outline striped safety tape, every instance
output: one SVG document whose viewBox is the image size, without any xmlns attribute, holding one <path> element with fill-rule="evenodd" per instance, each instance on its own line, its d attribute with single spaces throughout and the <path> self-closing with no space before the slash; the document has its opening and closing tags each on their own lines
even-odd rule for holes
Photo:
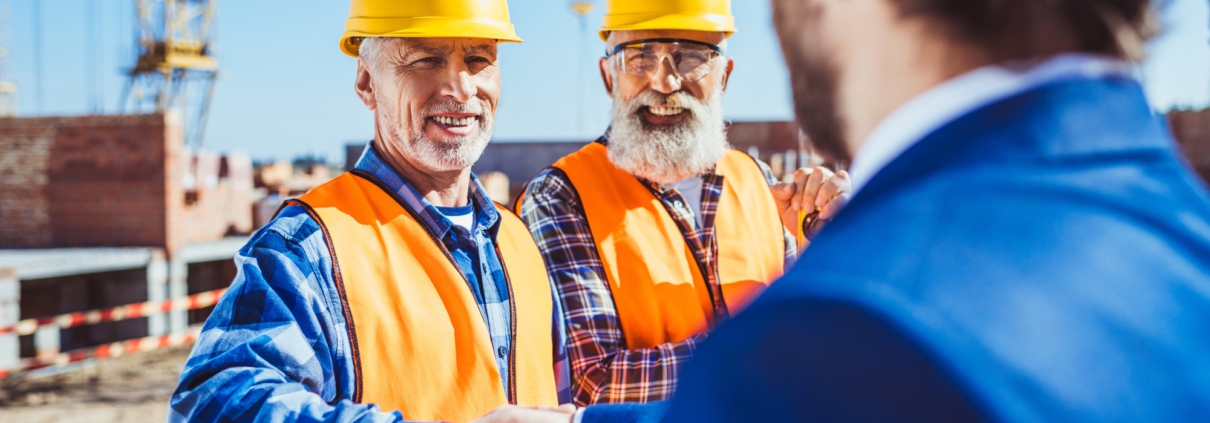
<svg viewBox="0 0 1210 423">
<path fill-rule="evenodd" d="M 196 294 L 188 297 L 170 300 L 139 303 L 120 306 L 107 309 L 71 313 L 50 317 L 23 320 L 12 326 L 0 328 L 0 336 L 15 332 L 19 335 L 30 335 L 36 332 L 40 327 L 57 326 L 62 329 L 86 325 L 144 317 L 150 313 L 200 309 L 214 305 L 228 289 L 225 288 Z"/>
<path fill-rule="evenodd" d="M 29 371 L 52 367 L 60 367 L 90 359 L 103 359 L 117 357 L 127 354 L 143 352 L 189 344 L 195 342 L 200 335 L 201 327 L 197 326 L 183 332 L 160 336 L 155 336 L 118 342 L 56 354 L 50 357 L 23 359 L 17 367 L 12 369 L 0 369 L 0 380 L 18 371 Z"/>
</svg>

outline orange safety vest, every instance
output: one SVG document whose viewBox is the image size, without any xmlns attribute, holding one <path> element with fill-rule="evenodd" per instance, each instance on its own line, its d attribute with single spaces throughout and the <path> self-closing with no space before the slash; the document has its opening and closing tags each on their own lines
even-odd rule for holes
<svg viewBox="0 0 1210 423">
<path fill-rule="evenodd" d="M 703 273 L 709 269 L 700 269 L 684 236 L 660 200 L 635 177 L 611 164 L 605 145 L 594 142 L 554 164 L 565 173 L 577 192 L 604 267 L 629 349 L 652 348 L 665 343 L 679 342 L 705 331 L 724 316 L 716 316 L 713 296 Z M 714 225 L 718 253 L 716 271 L 724 303 L 722 309 L 731 314 L 739 311 L 770 283 L 785 272 L 785 230 L 766 178 L 755 161 L 744 153 L 729 150 L 716 169 L 725 178 Z"/>
<path fill-rule="evenodd" d="M 353 402 L 375 404 L 384 410 L 400 410 L 409 421 L 469 421 L 505 404 L 557 406 L 552 350 L 552 294 L 544 263 L 530 233 L 518 217 L 501 207 L 502 220 L 498 234 L 497 250 L 505 268 L 512 306 L 512 331 L 510 388 L 504 389 L 488 330 L 465 277 L 439 239 L 396 194 L 369 175 L 354 170 L 312 190 L 292 204 L 303 206 L 323 229 L 333 261 L 334 278 L 344 306 L 352 348 L 356 386 Z"/>
</svg>

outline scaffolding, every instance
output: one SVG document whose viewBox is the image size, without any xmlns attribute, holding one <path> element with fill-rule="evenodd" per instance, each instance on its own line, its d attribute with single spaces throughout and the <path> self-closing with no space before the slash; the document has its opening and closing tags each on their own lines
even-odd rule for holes
<svg viewBox="0 0 1210 423">
<path fill-rule="evenodd" d="M 125 113 L 165 112 L 178 109 L 182 117 L 187 146 L 199 148 L 203 145 L 210 104 L 218 74 L 218 62 L 216 58 L 214 20 L 218 0 L 135 0 L 137 35 L 137 62 L 129 72 L 121 110 Z"/>
</svg>

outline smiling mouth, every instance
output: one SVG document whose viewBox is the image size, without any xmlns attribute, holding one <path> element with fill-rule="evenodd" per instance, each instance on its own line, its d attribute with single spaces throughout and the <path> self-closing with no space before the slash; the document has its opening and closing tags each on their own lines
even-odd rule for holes
<svg viewBox="0 0 1210 423">
<path fill-rule="evenodd" d="M 478 116 L 455 117 L 449 116 L 434 116 L 429 119 L 440 124 L 453 128 L 467 127 L 478 122 Z"/>
<path fill-rule="evenodd" d="M 649 113 L 656 116 L 669 117 L 679 115 L 685 112 L 685 108 L 665 105 L 658 106 L 647 106 L 646 108 Z"/>
</svg>

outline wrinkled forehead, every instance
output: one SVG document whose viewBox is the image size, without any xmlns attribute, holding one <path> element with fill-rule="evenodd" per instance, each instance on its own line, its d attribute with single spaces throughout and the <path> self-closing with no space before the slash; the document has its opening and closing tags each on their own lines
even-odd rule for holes
<svg viewBox="0 0 1210 423">
<path fill-rule="evenodd" d="M 417 53 L 428 53 L 448 55 L 455 53 L 475 53 L 495 55 L 498 43 L 496 40 L 477 38 L 390 38 L 391 42 L 387 44 L 398 53 L 402 54 Z"/>
<path fill-rule="evenodd" d="M 721 32 L 710 32 L 683 30 L 639 30 L 635 31 L 614 31 L 610 33 L 607 42 L 608 49 L 611 50 L 618 45 L 639 40 L 658 39 L 664 38 L 671 39 L 681 39 L 694 41 L 716 45 L 721 45 L 726 39 L 726 34 Z"/>
</svg>

